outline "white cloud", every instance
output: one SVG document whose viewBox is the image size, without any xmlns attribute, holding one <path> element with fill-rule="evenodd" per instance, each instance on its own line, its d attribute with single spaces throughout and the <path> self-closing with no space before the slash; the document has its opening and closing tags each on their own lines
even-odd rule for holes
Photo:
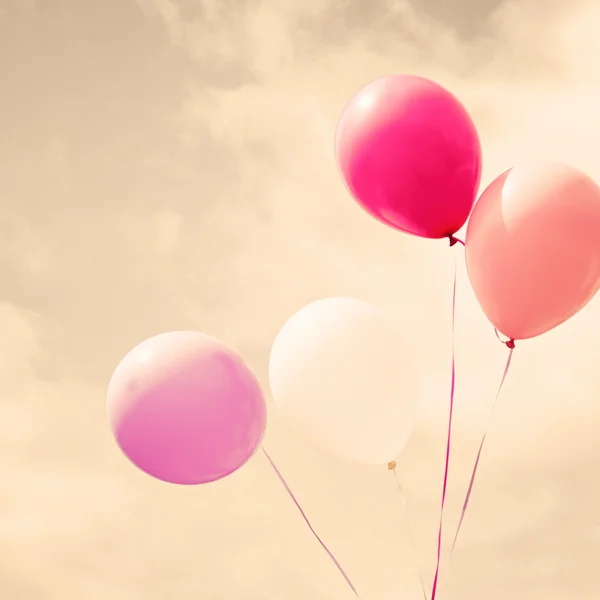
<svg viewBox="0 0 600 600">
<path fill-rule="evenodd" d="M 519 159 L 546 154 L 572 163 L 598 176 L 594 144 L 600 130 L 596 120 L 597 78 L 590 65 L 598 45 L 593 28 L 598 8 L 544 4 L 518 2 L 501 6 L 481 38 L 461 43 L 449 28 L 419 17 L 405 3 L 393 2 L 370 30 L 360 22 L 350 31 L 337 5 L 263 2 L 247 13 L 232 4 L 214 2 L 195 14 L 172 0 L 146 1 L 147 13 L 168 23 L 172 42 L 188 51 L 199 71 L 181 69 L 190 78 L 179 114 L 164 115 L 173 135 L 149 136 L 151 162 L 121 152 L 122 143 L 141 134 L 125 117 L 106 139 L 98 161 L 123 161 L 123 167 L 102 192 L 119 191 L 100 218 L 88 197 L 78 197 L 78 212 L 57 202 L 75 168 L 83 168 L 81 191 L 99 181 L 93 152 L 85 164 L 59 139 L 37 163 L 23 151 L 18 167 L 27 177 L 39 162 L 48 191 L 43 218 L 27 203 L 22 176 L 10 189 L 14 212 L 6 213 L 3 234 L 11 268 L 35 290 L 23 300 L 46 309 L 42 317 L 0 304 L 2 393 L 0 435 L 6 449 L 3 476 L 13 482 L 0 511 L 0 551 L 9 556 L 7 581 L 24 581 L 37 572 L 60 599 L 143 594 L 147 599 L 199 593 L 218 599 L 237 597 L 246 586 L 260 598 L 294 594 L 281 580 L 298 577 L 312 594 L 345 593 L 340 582 L 264 465 L 256 461 L 224 484 L 196 490 L 168 489 L 138 473 L 120 454 L 105 427 L 103 389 L 85 384 L 90 372 L 110 377 L 108 362 L 143 335 L 183 325 L 205 329 L 239 346 L 263 376 L 269 344 L 287 316 L 315 297 L 341 293 L 363 297 L 389 309 L 402 321 L 427 382 L 423 422 L 401 463 L 426 566 L 431 567 L 449 386 L 449 323 L 452 257 L 445 244 L 407 238 L 381 226 L 358 209 L 343 188 L 333 161 L 333 130 L 342 106 L 360 86 L 379 75 L 407 70 L 436 78 L 466 102 L 480 129 L 484 144 L 486 182 Z M 530 578 L 548 599 L 555 590 L 546 569 L 560 555 L 574 573 L 583 562 L 557 547 L 540 556 L 545 566 L 529 574 L 501 550 L 509 542 L 534 552 L 536 535 L 561 535 L 556 510 L 565 528 L 574 523 L 557 488 L 569 485 L 566 472 L 592 468 L 581 457 L 594 461 L 597 416 L 596 337 L 599 305 L 597 301 L 569 324 L 539 340 L 517 346 L 512 372 L 488 442 L 462 549 L 482 581 L 470 581 L 466 563 L 454 563 L 458 578 L 448 588 L 449 598 L 501 594 L 486 584 L 495 573 L 514 573 L 512 598 L 529 597 Z M 332 540 L 367 597 L 392 598 L 413 575 L 396 520 L 397 498 L 388 475 L 331 463 L 299 444 L 275 417 L 267 440 L 323 535 Z M 450 521 L 455 517 L 474 448 L 506 359 L 470 291 L 464 269 L 459 269 L 457 436 L 452 467 Z M 138 64 L 157 38 L 127 54 L 134 68 L 122 73 L 136 102 L 157 102 L 156 114 L 173 109 L 168 96 L 134 95 Z M 47 335 L 70 349 L 68 370 L 45 379 L 38 371 L 48 358 Z M 591 491 L 577 500 L 581 521 L 595 519 L 592 482 Z M 95 75 L 110 90 L 116 60 L 109 57 Z M 168 75 L 158 60 L 150 65 L 157 95 Z M 94 129 L 81 148 L 95 148 Z M 43 591 L 22 592 L 38 599 Z M 108 28 L 98 39 L 111 40 Z"/>
</svg>

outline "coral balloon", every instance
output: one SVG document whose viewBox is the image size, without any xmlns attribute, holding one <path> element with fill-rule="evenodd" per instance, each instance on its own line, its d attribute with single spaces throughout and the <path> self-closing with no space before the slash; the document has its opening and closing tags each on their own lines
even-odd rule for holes
<svg viewBox="0 0 600 600">
<path fill-rule="evenodd" d="M 415 372 L 408 359 L 408 352 L 401 331 L 380 309 L 368 303 L 350 298 L 329 298 L 314 302 L 300 310 L 287 321 L 275 339 L 270 356 L 269 374 L 272 393 L 276 404 L 287 421 L 306 441 L 325 453 L 345 460 L 366 464 L 387 464 L 401 452 L 407 442 L 413 424 L 417 385 Z"/>
<path fill-rule="evenodd" d="M 107 397 L 107 414 L 112 431 L 120 448 L 135 465 L 151 476 L 175 484 L 201 484 L 221 479 L 244 465 L 260 445 L 266 426 L 266 408 L 263 393 L 256 377 L 240 356 L 215 338 L 197 332 L 172 332 L 155 336 L 139 344 L 124 357 L 111 377 Z"/>
<path fill-rule="evenodd" d="M 427 238 L 444 238 L 456 233 L 466 222 L 475 201 L 481 174 L 481 146 L 475 126 L 462 104 L 450 93 L 432 81 L 411 75 L 393 75 L 371 82 L 355 96 L 344 110 L 337 126 L 335 148 L 338 167 L 349 191 L 365 210 L 380 221 L 400 231 Z"/>
<path fill-rule="evenodd" d="M 467 228 L 466 241 L 466 260 L 469 277 L 476 296 L 483 310 L 496 329 L 513 340 L 531 338 L 547 332 L 576 314 L 594 295 L 600 287 L 600 188 L 588 176 L 568 166 L 551 163 L 535 163 L 516 167 L 499 176 L 483 193 L 475 206 Z"/>
</svg>

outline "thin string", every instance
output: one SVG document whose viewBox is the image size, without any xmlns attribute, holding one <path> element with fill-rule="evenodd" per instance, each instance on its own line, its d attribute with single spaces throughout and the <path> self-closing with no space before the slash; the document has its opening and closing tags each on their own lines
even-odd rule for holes
<svg viewBox="0 0 600 600">
<path fill-rule="evenodd" d="M 452 426 L 455 392 L 456 371 L 455 364 L 455 323 L 456 301 L 457 267 L 456 255 L 455 254 L 452 302 L 451 332 L 452 340 L 451 379 L 449 409 L 445 461 L 440 512 L 440 516 L 437 540 L 437 552 L 435 573 L 432 586 L 431 596 L 431 600 L 435 600 L 438 586 L 441 559 L 442 543 L 443 520 L 447 489 L 450 458 Z M 449 236 L 450 247 L 458 243 L 465 246 L 464 242 L 453 236 Z"/>
<path fill-rule="evenodd" d="M 465 516 L 473 489 L 474 484 L 482 452 L 498 400 L 509 371 L 515 346 L 514 340 L 510 339 L 507 341 L 501 340 L 497 330 L 494 330 L 498 339 L 509 348 L 509 352 L 504 370 L 488 419 L 478 450 L 470 479 L 469 485 L 466 493 L 459 521 L 452 545 L 452 552 L 454 551 L 456 544 Z"/>
<path fill-rule="evenodd" d="M 416 550 L 416 546 L 410 525 L 407 501 L 396 469 L 396 462 L 391 462 L 388 466 L 389 470 L 393 473 L 397 486 L 401 500 L 407 532 L 413 556 L 414 556 L 416 569 L 420 584 L 422 593 L 424 600 L 428 600 L 423 577 L 420 568 Z"/>
<path fill-rule="evenodd" d="M 360 597 L 355 587 L 337 559 L 317 533 L 311 523 L 295 496 L 284 477 L 263 446 L 262 451 L 270 464 L 273 470 L 282 484 L 291 499 L 297 508 L 308 527 L 314 536 L 336 567 L 356 597 L 360 599 Z"/>
</svg>

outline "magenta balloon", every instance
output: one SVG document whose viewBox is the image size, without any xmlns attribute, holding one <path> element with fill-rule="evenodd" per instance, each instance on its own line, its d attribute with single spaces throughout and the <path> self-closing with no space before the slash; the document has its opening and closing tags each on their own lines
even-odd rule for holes
<svg viewBox="0 0 600 600">
<path fill-rule="evenodd" d="M 335 148 L 338 167 L 349 191 L 365 210 L 380 221 L 400 231 L 427 238 L 444 238 L 456 233 L 465 223 L 476 199 L 481 173 L 481 146 L 474 124 L 463 106 L 452 94 L 433 82 L 423 78 L 409 75 L 393 75 L 371 82 L 355 96 L 344 110 L 337 127 Z"/>
<path fill-rule="evenodd" d="M 489 185 L 476 204 L 468 224 L 466 238 L 466 262 L 471 285 L 483 311 L 496 329 L 513 340 L 532 338 L 551 330 L 574 315 L 589 302 L 600 287 L 600 189 L 593 180 L 579 171 L 565 165 L 542 162 L 521 165 L 504 173 Z"/>
<path fill-rule="evenodd" d="M 119 364 L 110 381 L 107 397 L 107 413 L 112 432 L 120 448 L 135 465 L 148 474 L 163 481 L 179 484 L 201 484 L 221 479 L 244 465 L 259 447 L 266 428 L 266 406 L 262 390 L 256 377 L 240 356 L 217 339 L 196 332 L 174 332 L 158 335 L 144 341 L 128 353 Z"/>
</svg>

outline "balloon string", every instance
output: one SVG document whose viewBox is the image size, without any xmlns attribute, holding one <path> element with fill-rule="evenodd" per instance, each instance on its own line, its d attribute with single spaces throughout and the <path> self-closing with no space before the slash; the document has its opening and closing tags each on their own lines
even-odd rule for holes
<svg viewBox="0 0 600 600">
<path fill-rule="evenodd" d="M 442 543 L 443 520 L 447 489 L 450 458 L 452 426 L 453 411 L 454 407 L 456 371 L 455 366 L 455 323 L 456 301 L 457 267 L 456 257 L 455 255 L 454 270 L 454 275 L 452 301 L 452 315 L 451 319 L 452 343 L 451 378 L 449 410 L 446 448 L 445 461 L 440 512 L 440 516 L 437 540 L 437 552 L 435 573 L 432 587 L 431 600 L 435 600 L 438 584 L 440 570 Z M 450 240 L 451 247 L 457 242 L 464 243 L 451 235 Z"/>
<path fill-rule="evenodd" d="M 465 516 L 473 489 L 474 484 L 482 452 L 493 415 L 504 384 L 508 374 L 510 367 L 514 349 L 514 340 L 502 341 L 509 349 L 506 365 L 490 412 L 484 433 L 481 440 L 474 464 L 468 488 L 465 497 L 461 514 L 452 545 L 452 552 L 454 551 L 456 544 Z M 500 338 L 496 332 L 498 339 Z"/>
<path fill-rule="evenodd" d="M 336 567 L 356 597 L 360 599 L 360 597 L 355 587 L 337 559 L 320 537 L 315 530 L 284 477 L 263 446 L 262 451 L 269 462 L 272 468 L 288 494 L 300 513 L 306 524 L 314 536 Z"/>
<path fill-rule="evenodd" d="M 423 577 L 420 569 L 416 550 L 416 546 L 410 525 L 410 522 L 407 503 L 405 494 L 399 479 L 395 465 L 395 463 L 389 463 L 393 465 L 390 469 L 393 473 L 400 496 L 408 535 L 412 553 L 415 558 L 416 568 L 424 600 L 428 600 Z"/>
</svg>

